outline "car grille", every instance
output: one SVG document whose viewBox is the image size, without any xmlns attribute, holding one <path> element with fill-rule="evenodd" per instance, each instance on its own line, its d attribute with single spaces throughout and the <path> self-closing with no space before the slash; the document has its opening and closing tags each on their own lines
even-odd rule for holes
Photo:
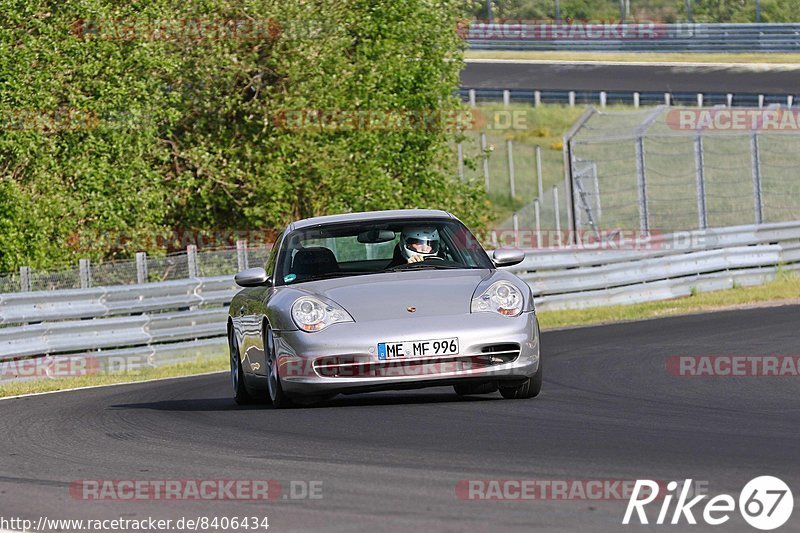
<svg viewBox="0 0 800 533">
<path fill-rule="evenodd" d="M 456 372 L 463 373 L 480 370 L 490 366 L 512 362 L 520 356 L 520 345 L 508 343 L 491 345 L 483 347 L 480 354 L 451 356 L 432 358 L 398 358 L 386 361 L 376 361 L 370 356 L 347 356 L 325 357 L 315 360 L 313 364 L 314 371 L 321 377 L 336 378 L 360 378 L 422 376 Z"/>
</svg>

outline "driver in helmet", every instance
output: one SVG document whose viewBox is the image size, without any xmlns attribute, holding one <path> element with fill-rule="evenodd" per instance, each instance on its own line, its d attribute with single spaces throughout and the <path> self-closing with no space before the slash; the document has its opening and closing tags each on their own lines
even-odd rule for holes
<svg viewBox="0 0 800 533">
<path fill-rule="evenodd" d="M 407 226 L 402 229 L 400 237 L 400 241 L 397 246 L 393 259 L 389 266 L 392 267 L 403 264 L 419 262 L 432 257 L 438 257 L 439 245 L 439 235 L 436 227 L 424 226 Z"/>
</svg>

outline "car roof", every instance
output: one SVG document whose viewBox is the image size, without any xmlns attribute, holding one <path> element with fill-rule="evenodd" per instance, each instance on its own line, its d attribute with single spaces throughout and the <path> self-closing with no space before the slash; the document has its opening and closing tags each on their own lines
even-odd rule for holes
<svg viewBox="0 0 800 533">
<path fill-rule="evenodd" d="M 422 218 L 440 218 L 455 219 L 454 215 L 442 210 L 416 209 L 405 209 L 401 210 L 388 210 L 341 214 L 309 218 L 296 221 L 290 224 L 287 229 L 289 231 L 320 225 L 351 222 L 365 222 L 386 219 L 408 219 L 410 220 Z"/>
</svg>

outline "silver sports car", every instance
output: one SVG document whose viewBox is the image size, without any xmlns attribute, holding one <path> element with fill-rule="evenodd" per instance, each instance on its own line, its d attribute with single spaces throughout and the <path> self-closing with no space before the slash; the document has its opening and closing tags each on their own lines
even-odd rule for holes
<svg viewBox="0 0 800 533">
<path fill-rule="evenodd" d="M 278 237 L 265 268 L 253 268 L 237 274 L 234 281 L 244 288 L 232 299 L 228 322 L 231 374 L 236 403 L 270 400 L 275 407 L 312 402 L 341 394 L 452 385 L 458 395 L 491 393 L 499 390 L 504 398 L 532 398 L 540 392 L 542 381 L 538 324 L 530 288 L 513 274 L 496 268 L 516 264 L 524 259 L 523 251 L 512 249 L 495 250 L 490 258 L 469 230 L 453 214 L 433 210 L 396 210 L 319 217 L 292 222 Z"/>
</svg>

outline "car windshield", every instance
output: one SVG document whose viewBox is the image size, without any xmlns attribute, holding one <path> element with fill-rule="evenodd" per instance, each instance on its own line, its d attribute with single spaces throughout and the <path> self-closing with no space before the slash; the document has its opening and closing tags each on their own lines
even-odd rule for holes
<svg viewBox="0 0 800 533">
<path fill-rule="evenodd" d="M 331 224 L 300 229 L 286 235 L 281 245 L 275 279 L 277 286 L 329 278 L 373 274 L 396 271 L 413 271 L 423 269 L 489 269 L 494 267 L 486 253 L 470 231 L 460 222 L 450 219 L 393 219 L 364 222 Z"/>
</svg>

